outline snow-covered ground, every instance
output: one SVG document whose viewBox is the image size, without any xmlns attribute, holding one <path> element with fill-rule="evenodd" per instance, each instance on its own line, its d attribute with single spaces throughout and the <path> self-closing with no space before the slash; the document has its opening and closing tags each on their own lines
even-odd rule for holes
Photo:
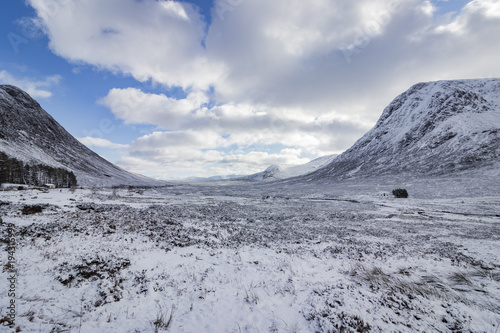
<svg viewBox="0 0 500 333">
<path fill-rule="evenodd" d="M 21 332 L 152 332 L 165 330 L 178 332 L 498 332 L 500 323 L 500 195 L 490 191 L 483 196 L 452 190 L 446 195 L 427 196 L 423 189 L 407 183 L 411 198 L 398 200 L 389 195 L 390 187 L 366 185 L 311 187 L 222 186 L 182 185 L 147 190 L 101 189 L 0 192 L 1 238 L 2 250 L 8 247 L 8 233 L 12 232 L 15 239 L 15 274 L 7 264 L 7 251 L 2 251 L 2 271 L 0 275 L 0 331 L 10 332 L 19 327 Z M 16 311 L 15 326 L 9 328 L 5 319 L 10 300 L 15 299 Z M 16 275 L 15 298 L 8 297 L 8 277 Z M 42 205 L 42 212 L 24 215 L 29 205 Z M 442 186 L 436 185 L 428 191 L 434 193 Z"/>
</svg>

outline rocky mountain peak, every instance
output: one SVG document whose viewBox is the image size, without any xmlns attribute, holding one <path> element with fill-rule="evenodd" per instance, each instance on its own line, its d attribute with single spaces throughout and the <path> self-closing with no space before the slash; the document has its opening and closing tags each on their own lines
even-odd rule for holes
<svg viewBox="0 0 500 333">
<path fill-rule="evenodd" d="M 5 101 L 13 105 L 17 104 L 25 108 L 33 109 L 40 108 L 39 103 L 35 100 L 27 93 L 19 88 L 15 86 L 9 85 L 0 85 L 0 92 L 3 96 L 0 99 L 0 101 Z"/>
</svg>

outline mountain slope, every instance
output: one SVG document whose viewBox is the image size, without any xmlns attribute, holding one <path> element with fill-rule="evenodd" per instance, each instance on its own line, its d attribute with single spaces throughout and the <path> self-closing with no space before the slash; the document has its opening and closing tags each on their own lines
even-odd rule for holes
<svg viewBox="0 0 500 333">
<path fill-rule="evenodd" d="M 310 175 L 308 179 L 367 177 L 398 174 L 427 175 L 442 175 L 460 171 L 482 168 L 498 168 L 500 153 L 500 79 L 442 81 L 416 84 L 391 102 L 384 111 L 374 128 L 367 133 L 350 148 L 325 167 Z"/>
<path fill-rule="evenodd" d="M 16 87 L 8 85 L 0 85 L 0 150 L 8 155 L 31 165 L 40 164 L 72 171 L 76 176 L 79 185 L 90 186 L 135 185 L 159 185 L 157 181 L 138 175 L 132 174 L 107 161 L 89 149 L 73 137 L 61 126 L 33 99 L 25 92 Z"/>
</svg>

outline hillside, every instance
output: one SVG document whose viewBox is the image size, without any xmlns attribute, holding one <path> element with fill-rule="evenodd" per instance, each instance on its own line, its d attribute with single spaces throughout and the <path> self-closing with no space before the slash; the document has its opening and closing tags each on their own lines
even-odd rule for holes
<svg viewBox="0 0 500 333">
<path fill-rule="evenodd" d="M 498 170 L 500 153 L 500 79 L 442 81 L 417 84 L 396 98 L 386 107 L 376 125 L 350 148 L 325 167 L 308 176 L 309 179 L 322 179 L 326 178 L 343 179 L 358 177 L 373 177 L 385 175 L 405 174 L 419 176 L 440 176 L 469 170 L 490 169 Z"/>
<path fill-rule="evenodd" d="M 8 85 L 0 85 L 0 151 L 13 158 L 27 165 L 46 166 L 54 168 L 67 170 L 74 173 L 79 185 L 88 186 L 137 185 L 160 185 L 157 181 L 146 177 L 130 173 L 107 161 L 89 149 L 77 140 L 60 125 L 32 98 L 25 92 L 16 87 Z"/>
</svg>

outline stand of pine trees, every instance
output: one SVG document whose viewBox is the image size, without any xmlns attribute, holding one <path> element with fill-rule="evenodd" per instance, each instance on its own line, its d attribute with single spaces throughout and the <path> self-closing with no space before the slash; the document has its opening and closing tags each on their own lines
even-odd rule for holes
<svg viewBox="0 0 500 333">
<path fill-rule="evenodd" d="M 34 186 L 41 186 L 45 184 L 53 184 L 57 187 L 70 187 L 77 186 L 77 182 L 76 177 L 73 172 L 60 168 L 56 168 L 40 164 L 33 164 L 35 165 L 26 164 L 22 161 L 10 157 L 4 153 L 0 151 L 0 183 L 5 183 L 24 184 Z"/>
</svg>

